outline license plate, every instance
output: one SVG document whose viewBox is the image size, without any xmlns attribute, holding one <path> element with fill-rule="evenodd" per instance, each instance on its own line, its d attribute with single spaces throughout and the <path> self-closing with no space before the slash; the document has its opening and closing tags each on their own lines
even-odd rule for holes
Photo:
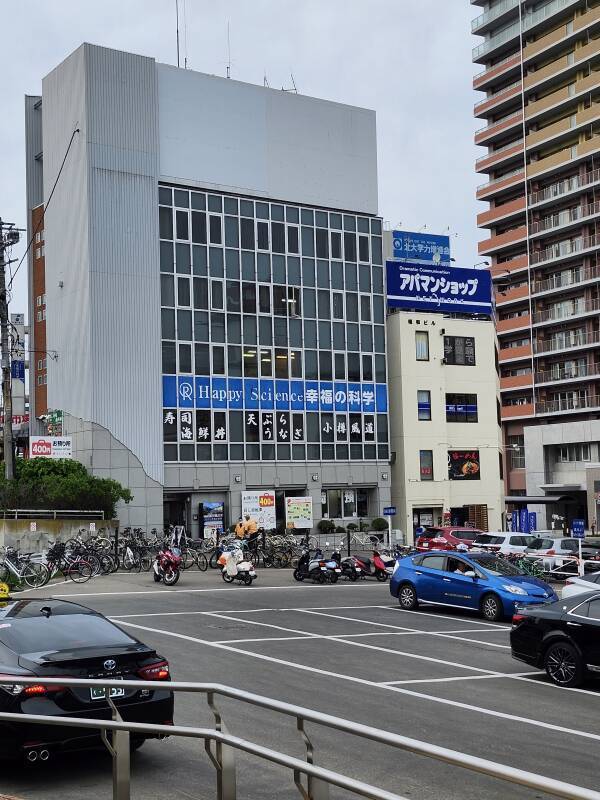
<svg viewBox="0 0 600 800">
<path fill-rule="evenodd" d="M 101 700 L 105 699 L 105 689 L 101 687 L 90 687 L 90 700 Z M 110 698 L 116 698 L 125 696 L 125 689 L 117 688 L 110 688 Z M 114 680 L 120 678 L 111 678 Z"/>
<path fill-rule="evenodd" d="M 427 548 L 429 547 L 429 543 L 425 542 L 423 544 L 422 542 L 422 547 Z"/>
</svg>

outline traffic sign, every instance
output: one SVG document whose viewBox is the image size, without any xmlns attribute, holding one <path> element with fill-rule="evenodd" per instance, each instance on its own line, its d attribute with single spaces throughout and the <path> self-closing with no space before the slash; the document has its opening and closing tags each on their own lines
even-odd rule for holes
<svg viewBox="0 0 600 800">
<path fill-rule="evenodd" d="M 396 506 L 387 506 L 389 507 L 384 507 L 383 512 L 384 516 L 394 516 L 398 513 L 397 512 Z"/>
<path fill-rule="evenodd" d="M 572 534 L 573 538 L 583 539 L 585 536 L 585 519 L 573 519 L 571 526 Z"/>
</svg>

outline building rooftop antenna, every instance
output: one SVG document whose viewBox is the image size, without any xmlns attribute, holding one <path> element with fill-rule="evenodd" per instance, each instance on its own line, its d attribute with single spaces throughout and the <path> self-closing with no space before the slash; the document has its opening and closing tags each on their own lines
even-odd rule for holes
<svg viewBox="0 0 600 800">
<path fill-rule="evenodd" d="M 266 70 L 265 68 L 263 82 L 263 86 L 267 88 L 270 88 L 270 85 L 267 78 Z"/>
<path fill-rule="evenodd" d="M 229 79 L 231 76 L 231 58 L 230 35 L 230 23 L 228 19 L 227 26 L 227 53 L 228 55 L 226 77 Z"/>
<path fill-rule="evenodd" d="M 294 90 L 295 93 L 299 93 L 298 92 L 294 77 L 292 72 L 290 72 L 290 75 L 292 83 Z"/>
<path fill-rule="evenodd" d="M 176 14 L 176 37 L 177 59 L 177 67 L 180 68 L 180 50 L 179 27 L 179 5 L 178 0 L 175 0 Z"/>
<path fill-rule="evenodd" d="M 183 0 L 183 15 L 184 37 L 184 69 L 187 69 L 188 63 L 188 57 L 187 34 L 187 0 Z"/>
</svg>

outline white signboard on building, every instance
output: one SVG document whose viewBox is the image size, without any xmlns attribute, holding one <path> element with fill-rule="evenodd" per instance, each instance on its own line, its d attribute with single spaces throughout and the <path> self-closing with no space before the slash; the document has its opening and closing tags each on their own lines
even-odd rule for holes
<svg viewBox="0 0 600 800">
<path fill-rule="evenodd" d="M 272 530 L 276 528 L 275 492 L 269 490 L 242 492 L 242 517 L 249 516 L 251 520 L 254 520 L 257 528 L 261 528 L 265 530 Z"/>
<path fill-rule="evenodd" d="M 30 446 L 29 451 L 31 459 L 42 457 L 57 459 L 72 458 L 72 439 L 68 437 L 38 436 L 30 436 Z"/>
</svg>

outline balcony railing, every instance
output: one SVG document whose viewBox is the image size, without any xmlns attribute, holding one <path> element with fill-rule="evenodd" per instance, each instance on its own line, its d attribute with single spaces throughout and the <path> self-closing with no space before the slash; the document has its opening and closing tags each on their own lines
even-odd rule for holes
<svg viewBox="0 0 600 800">
<path fill-rule="evenodd" d="M 545 383 L 557 381 L 577 379 L 600 374 L 600 363 L 595 363 L 591 365 L 587 364 L 583 365 L 574 365 L 566 367 L 558 364 L 557 368 L 553 369 L 540 371 L 536 373 L 536 383 Z"/>
<path fill-rule="evenodd" d="M 518 7 L 519 0 L 500 0 L 502 1 L 493 7 L 493 8 L 474 19 L 471 24 L 472 28 L 472 32 L 484 25 L 492 21 L 511 9 Z"/>
<path fill-rule="evenodd" d="M 520 24 L 518 21 L 494 36 L 487 39 L 477 46 L 472 51 L 472 57 L 474 61 L 508 41 L 520 34 Z"/>
<path fill-rule="evenodd" d="M 493 128 L 496 126 L 514 118 L 515 122 L 522 116 L 522 110 L 509 114 L 501 118 L 491 122 L 488 125 L 484 126 L 476 131 L 475 136 Z"/>
<path fill-rule="evenodd" d="M 479 109 L 486 105 L 488 102 L 497 98 L 506 92 L 516 87 L 521 85 L 521 79 L 519 78 L 518 80 L 494 92 L 475 104 L 474 109 L 475 112 L 479 111 Z"/>
<path fill-rule="evenodd" d="M 491 66 L 486 68 L 474 76 L 474 81 L 476 81 L 480 78 L 486 75 L 486 73 L 491 73 L 499 67 L 513 59 L 520 54 L 516 53 L 511 53 L 511 54 L 498 61 Z"/>
<path fill-rule="evenodd" d="M 504 181 L 520 173 L 523 173 L 523 166 L 521 166 L 499 177 L 493 179 L 477 187 L 477 191 L 487 188 L 491 187 Z"/>
<path fill-rule="evenodd" d="M 592 248 L 600 246 L 600 235 L 593 235 L 589 237 L 581 237 L 577 239 L 558 242 L 543 250 L 534 252 L 530 254 L 530 261 L 531 265 L 535 265 L 580 252 Z"/>
<path fill-rule="evenodd" d="M 527 15 L 523 19 L 523 30 L 527 31 L 535 25 L 567 7 L 574 5 L 580 0 L 553 0 L 553 2 L 549 3 L 539 10 Z"/>
<path fill-rule="evenodd" d="M 567 306 L 561 305 L 538 312 L 533 314 L 533 324 L 539 323 L 557 321 L 600 310 L 600 300 L 597 299 L 591 300 L 578 299 L 578 301 Z"/>
<path fill-rule="evenodd" d="M 561 412 L 582 410 L 600 407 L 600 396 L 596 395 L 562 398 L 555 400 L 536 402 L 536 414 L 548 414 Z"/>
<path fill-rule="evenodd" d="M 532 206 L 544 201 L 553 199 L 569 193 L 586 186 L 600 181 L 600 169 L 596 169 L 587 173 L 581 177 L 577 175 L 551 185 L 537 192 L 531 194 L 529 198 L 529 205 Z"/>
<path fill-rule="evenodd" d="M 534 342 L 534 350 L 536 355 L 557 351 L 567 350 L 571 350 L 588 345 L 600 343 L 600 331 L 587 332 L 581 331 L 577 331 L 571 336 L 561 339 L 551 338 L 547 340 Z"/>
<path fill-rule="evenodd" d="M 572 222 L 600 213 L 600 201 L 584 206 L 578 206 L 544 218 L 538 222 L 531 223 L 531 233 L 537 233 L 566 225 Z"/>
<path fill-rule="evenodd" d="M 554 275 L 546 279 L 533 282 L 532 289 L 533 294 L 574 286 L 594 279 L 600 278 L 600 267 L 593 267 L 588 269 L 581 269 L 562 272 Z"/>
</svg>

